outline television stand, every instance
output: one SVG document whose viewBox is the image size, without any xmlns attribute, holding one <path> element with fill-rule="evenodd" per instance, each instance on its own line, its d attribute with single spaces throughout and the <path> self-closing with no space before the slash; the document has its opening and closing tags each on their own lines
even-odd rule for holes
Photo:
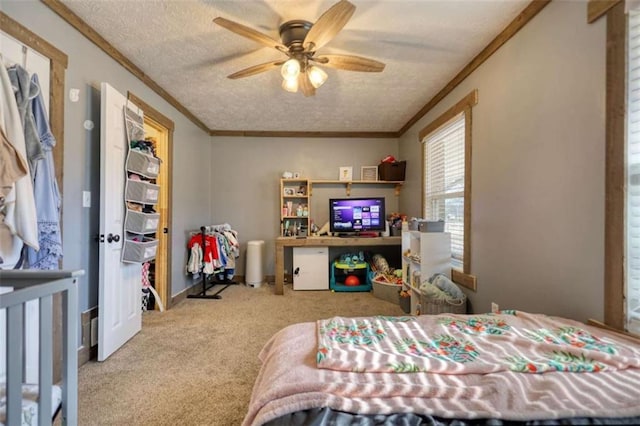
<svg viewBox="0 0 640 426">
<path fill-rule="evenodd" d="M 358 237 L 347 238 L 323 237 L 308 237 L 304 239 L 300 239 L 289 237 L 278 237 L 275 241 L 275 280 L 274 293 L 278 295 L 284 295 L 285 263 L 285 249 L 289 249 L 293 247 L 338 247 L 345 248 L 354 247 L 396 246 L 401 251 L 401 236 L 380 237 L 370 238 L 356 238 Z"/>
</svg>

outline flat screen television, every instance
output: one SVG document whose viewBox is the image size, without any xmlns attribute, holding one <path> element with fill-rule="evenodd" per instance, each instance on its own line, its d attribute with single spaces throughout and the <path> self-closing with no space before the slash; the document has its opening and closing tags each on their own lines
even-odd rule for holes
<svg viewBox="0 0 640 426">
<path fill-rule="evenodd" d="M 368 197 L 366 198 L 337 198 L 329 200 L 329 218 L 330 232 L 340 234 L 351 235 L 376 233 L 385 231 L 385 197 Z"/>
</svg>

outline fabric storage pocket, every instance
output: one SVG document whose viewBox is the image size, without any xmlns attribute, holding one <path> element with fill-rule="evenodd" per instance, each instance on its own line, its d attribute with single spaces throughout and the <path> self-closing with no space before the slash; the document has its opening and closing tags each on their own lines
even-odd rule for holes
<svg viewBox="0 0 640 426">
<path fill-rule="evenodd" d="M 127 170 L 144 176 L 150 178 L 154 178 L 158 176 L 160 167 L 160 160 L 153 156 L 134 150 L 130 150 L 127 161 Z"/>
<path fill-rule="evenodd" d="M 160 215 L 157 213 L 144 213 L 131 210 L 128 210 L 126 215 L 125 226 L 125 231 L 142 234 L 157 232 Z"/>
<path fill-rule="evenodd" d="M 122 258 L 123 262 L 141 263 L 146 262 L 155 258 L 158 244 L 160 242 L 156 239 L 149 238 L 138 236 L 139 240 L 128 239 L 129 237 L 125 240 Z"/>
<path fill-rule="evenodd" d="M 157 204 L 159 193 L 159 186 L 148 182 L 129 179 L 127 179 L 126 192 L 126 201 L 130 201 L 143 204 Z"/>
</svg>

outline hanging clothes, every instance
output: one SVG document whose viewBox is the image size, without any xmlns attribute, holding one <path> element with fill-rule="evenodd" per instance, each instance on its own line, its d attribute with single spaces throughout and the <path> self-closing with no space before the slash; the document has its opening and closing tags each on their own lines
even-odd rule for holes
<svg viewBox="0 0 640 426">
<path fill-rule="evenodd" d="M 6 137 L 6 136 L 2 128 L 0 128 L 0 162 L 3 166 L 0 170 L 0 211 L 3 207 L 5 198 L 9 193 L 18 179 L 28 174 L 29 172 L 28 166 L 25 158 L 20 155 Z"/>
<path fill-rule="evenodd" d="M 32 100 L 36 98 L 40 91 L 39 85 L 33 83 L 27 70 L 19 65 L 13 65 L 7 69 L 8 74 L 10 79 L 24 132 L 25 146 L 27 159 L 31 176 L 33 179 L 36 162 L 44 158 L 44 151 L 35 125 L 32 107 Z"/>
<path fill-rule="evenodd" d="M 187 263 L 187 271 L 195 276 L 204 273 L 209 275 L 214 274 L 219 281 L 231 281 L 235 273 L 236 259 L 239 255 L 239 244 L 237 236 L 237 231 L 232 230 L 229 224 L 205 226 L 204 236 L 205 248 L 203 253 L 201 245 L 203 240 L 203 232 L 193 233 L 187 245 L 189 249 L 189 257 Z"/>
<path fill-rule="evenodd" d="M 35 162 L 33 173 L 33 184 L 37 218 L 39 250 L 28 247 L 27 252 L 28 267 L 32 269 L 48 270 L 59 269 L 59 261 L 63 254 L 60 221 L 61 198 L 55 174 L 55 169 L 52 150 L 57 143 L 51 131 L 40 89 L 37 96 L 33 99 L 31 108 L 39 142 L 42 148 L 43 158 Z M 32 85 L 40 87 L 37 74 L 33 74 L 31 78 Z"/>
<path fill-rule="evenodd" d="M 4 269 L 14 267 L 20 260 L 20 254 L 24 244 L 39 250 L 36 212 L 31 175 L 25 175 L 17 180 L 5 198 L 5 204 L 0 216 L 0 257 L 4 260 L 0 266 Z M 5 67 L 0 66 L 0 126 L 4 131 L 7 139 L 22 157 L 27 158 L 24 131 L 9 75 Z"/>
</svg>

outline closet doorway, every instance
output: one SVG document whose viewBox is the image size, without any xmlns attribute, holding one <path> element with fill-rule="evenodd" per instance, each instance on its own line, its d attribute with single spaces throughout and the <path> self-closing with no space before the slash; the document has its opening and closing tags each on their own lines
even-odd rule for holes
<svg viewBox="0 0 640 426">
<path fill-rule="evenodd" d="M 157 237 L 159 241 L 155 259 L 152 263 L 150 270 L 151 282 L 165 307 L 169 309 L 171 302 L 171 237 L 172 197 L 172 163 L 171 159 L 174 123 L 169 119 L 136 96 L 129 92 L 127 98 L 144 111 L 144 128 L 146 137 L 156 142 L 156 156 L 162 161 L 159 174 L 156 182 L 160 187 L 160 192 L 158 202 L 156 206 L 157 211 L 160 215 L 160 222 Z M 158 301 L 156 301 L 155 309 L 159 309 Z"/>
</svg>

